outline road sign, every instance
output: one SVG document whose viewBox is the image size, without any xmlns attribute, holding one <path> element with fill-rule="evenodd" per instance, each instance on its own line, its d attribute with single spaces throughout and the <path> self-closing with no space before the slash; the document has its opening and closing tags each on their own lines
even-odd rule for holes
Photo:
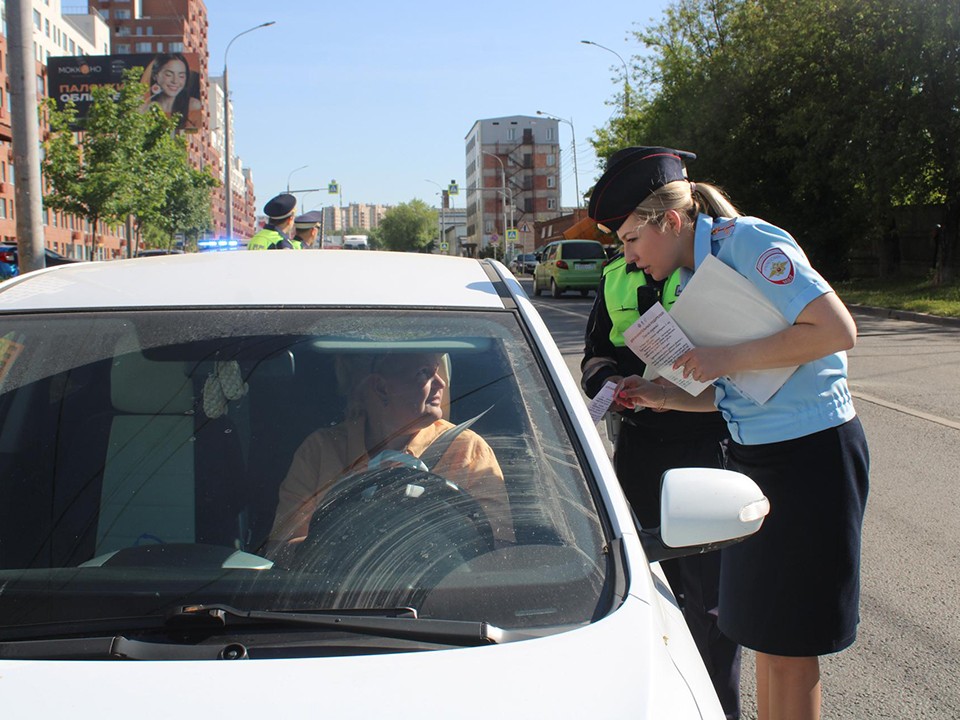
<svg viewBox="0 0 960 720">
<path fill-rule="evenodd" d="M 328 194 L 338 194 L 339 190 L 339 185 L 335 180 L 328 183 Z"/>
<path fill-rule="evenodd" d="M 523 232 L 526 233 L 529 231 L 528 226 L 527 224 L 523 224 L 520 229 L 522 233 Z"/>
<path fill-rule="evenodd" d="M 449 249 L 449 243 L 445 242 L 441 242 L 439 246 L 441 250 L 445 251 Z"/>
<path fill-rule="evenodd" d="M 518 230 L 515 228 L 508 228 L 506 232 L 506 238 L 508 242 L 515 242 L 518 238 Z"/>
<path fill-rule="evenodd" d="M 458 185 L 455 181 L 451 181 L 448 188 L 448 195 L 458 195 L 459 189 Z"/>
<path fill-rule="evenodd" d="M 490 244 L 497 244 L 499 241 L 499 237 L 497 234 L 493 234 L 490 238 Z"/>
</svg>

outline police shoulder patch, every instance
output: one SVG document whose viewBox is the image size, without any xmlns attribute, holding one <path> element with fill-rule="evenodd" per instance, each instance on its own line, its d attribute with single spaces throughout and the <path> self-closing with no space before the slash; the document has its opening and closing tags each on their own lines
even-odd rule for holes
<svg viewBox="0 0 960 720">
<path fill-rule="evenodd" d="M 780 248 L 769 248 L 759 258 L 756 265 L 757 271 L 769 282 L 780 285 L 790 284 L 794 280 L 795 272 L 793 264 L 789 257 Z"/>
</svg>

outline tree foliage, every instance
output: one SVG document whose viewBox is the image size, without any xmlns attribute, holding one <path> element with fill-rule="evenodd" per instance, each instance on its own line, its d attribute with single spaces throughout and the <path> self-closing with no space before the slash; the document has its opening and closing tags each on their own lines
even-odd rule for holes
<svg viewBox="0 0 960 720">
<path fill-rule="evenodd" d="M 379 227 L 379 241 L 386 249 L 396 251 L 429 252 L 436 240 L 438 224 L 438 212 L 419 199 L 414 199 L 407 203 L 402 203 L 386 211 Z"/>
<path fill-rule="evenodd" d="M 50 98 L 44 103 L 51 131 L 44 145 L 43 171 L 49 192 L 44 199 L 47 207 L 85 218 L 93 225 L 95 249 L 99 220 L 112 226 L 126 221 L 129 216 L 136 216 L 140 225 L 149 224 L 171 233 L 209 226 L 209 192 L 215 181 L 208 174 L 190 168 L 185 139 L 176 133 L 176 119 L 169 117 L 153 104 L 141 113 L 146 86 L 140 82 L 138 68 L 126 72 L 123 84 L 117 89 L 103 85 L 92 90 L 93 102 L 80 132 L 71 131 L 77 124 L 77 112 L 71 103 L 61 112 Z M 206 217 L 199 206 L 206 203 Z"/>
<path fill-rule="evenodd" d="M 842 275 L 851 246 L 865 238 L 880 238 L 889 225 L 894 207 L 910 203 L 944 203 L 948 245 L 955 244 L 960 210 L 960 7 L 953 0 L 681 0 L 666 9 L 663 21 L 634 33 L 650 52 L 638 62 L 643 91 L 626 117 L 615 118 L 593 141 L 599 156 L 606 157 L 625 145 L 663 145 L 692 150 L 700 156 L 689 168 L 692 178 L 720 183 L 743 211 L 782 225 L 794 234 L 819 266 L 835 277 Z"/>
</svg>

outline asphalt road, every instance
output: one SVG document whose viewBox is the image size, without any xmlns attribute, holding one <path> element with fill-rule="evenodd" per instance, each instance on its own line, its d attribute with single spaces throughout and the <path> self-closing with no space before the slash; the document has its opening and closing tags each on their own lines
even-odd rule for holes
<svg viewBox="0 0 960 720">
<path fill-rule="evenodd" d="M 960 455 L 960 328 L 885 318 L 855 312 L 859 330 L 858 346 L 849 353 L 850 383 L 871 451 L 871 485 L 863 536 L 861 622 L 857 644 L 845 651 L 822 659 L 824 719 L 933 718 L 947 720 L 960 718 Z M 533 298 L 528 278 L 523 283 L 551 331 L 574 377 L 578 380 L 584 328 L 594 297 Z M 742 687 L 744 719 L 755 718 L 752 653 L 746 652 Z"/>
</svg>

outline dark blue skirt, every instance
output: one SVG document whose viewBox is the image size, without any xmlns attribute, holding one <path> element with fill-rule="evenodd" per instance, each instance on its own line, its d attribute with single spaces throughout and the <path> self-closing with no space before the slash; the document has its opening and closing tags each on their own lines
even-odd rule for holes
<svg viewBox="0 0 960 720">
<path fill-rule="evenodd" d="M 770 501 L 771 510 L 759 532 L 742 542 L 722 550 L 719 625 L 722 632 L 745 647 L 768 654 L 788 656 L 817 656 L 840 651 L 855 642 L 859 616 L 861 528 L 868 491 L 869 458 L 866 440 L 858 417 L 840 426 L 784 442 L 747 446 L 731 443 L 727 467 L 752 477 Z"/>
</svg>

